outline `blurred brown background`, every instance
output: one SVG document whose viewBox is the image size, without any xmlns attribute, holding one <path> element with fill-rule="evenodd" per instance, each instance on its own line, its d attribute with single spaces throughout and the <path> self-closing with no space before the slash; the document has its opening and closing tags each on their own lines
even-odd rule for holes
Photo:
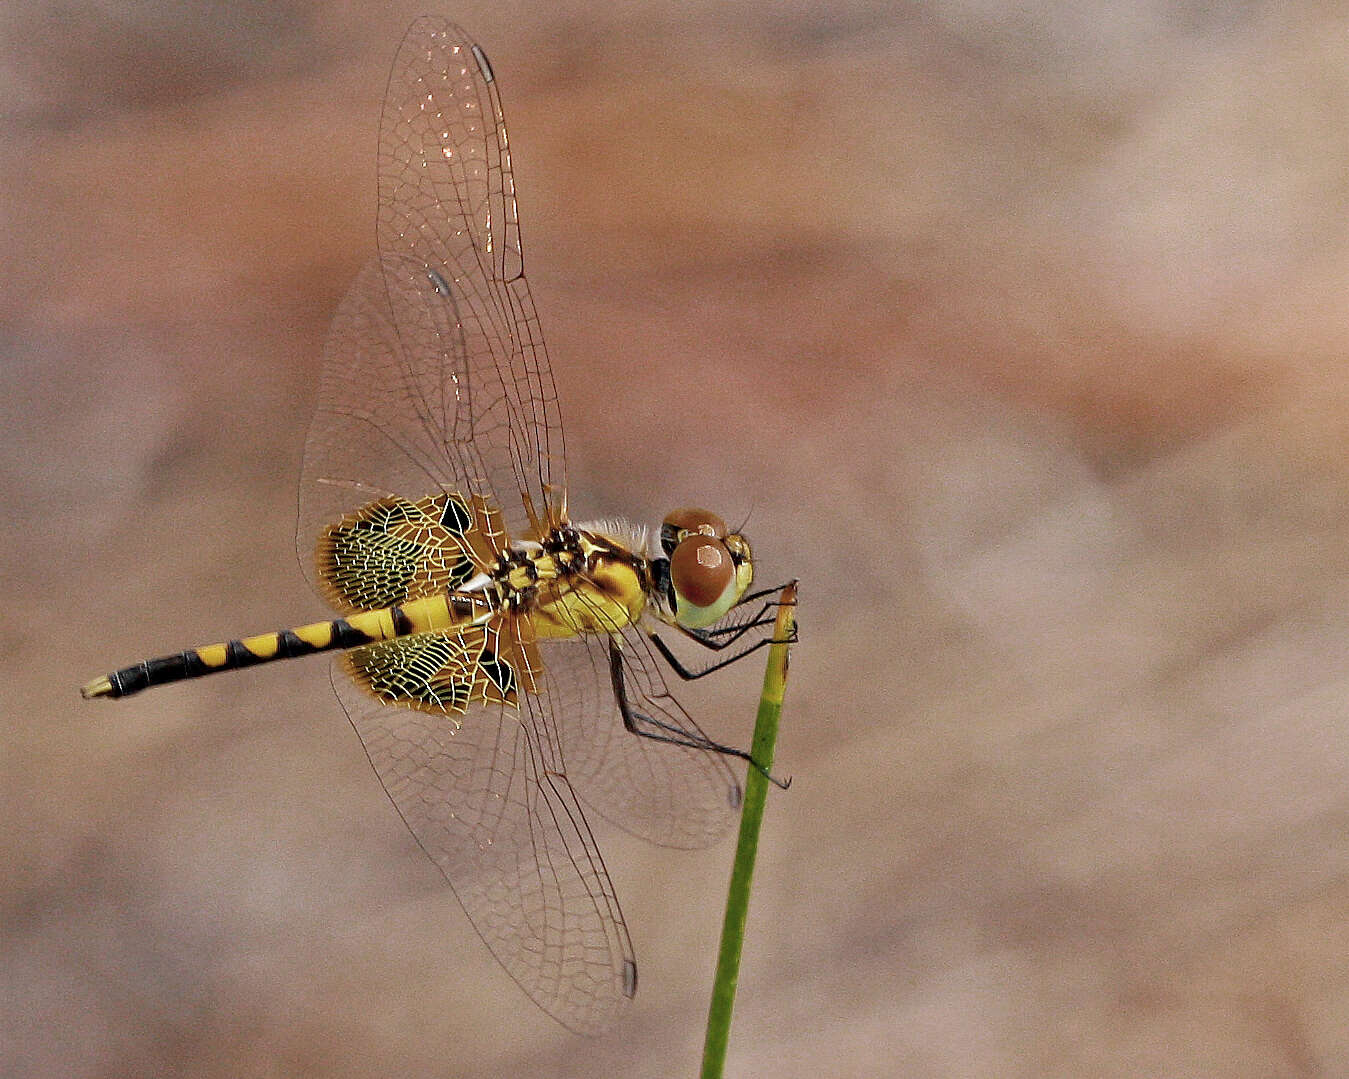
<svg viewBox="0 0 1349 1079">
<path fill-rule="evenodd" d="M 744 516 L 769 578 L 800 575 L 805 603 L 779 758 L 796 785 L 770 802 L 732 1046 L 731 1073 L 744 1076 L 1349 1076 L 1349 129 L 1349 23 L 1339 5 L 1038 3 L 465 3 L 448 9 L 492 54 L 510 118 L 530 269 L 569 423 L 574 512 L 657 520 L 668 506 L 697 501 Z M 327 319 L 373 242 L 375 133 L 383 78 L 413 6 L 262 3 L 21 3 L 0 13 L 0 380 L 3 747 L 0 751 L 0 1073 L 9 1076 L 675 1076 L 695 1074 L 730 848 L 671 854 L 599 829 L 642 963 L 642 989 L 626 1021 L 600 1040 L 573 1038 L 534 1008 L 489 956 L 387 803 L 315 660 L 164 690 L 118 705 L 81 703 L 80 682 L 146 655 L 322 616 L 291 554 L 295 482 Z M 683 695 L 724 739 L 747 742 L 761 667 L 753 664 Z"/>
</svg>

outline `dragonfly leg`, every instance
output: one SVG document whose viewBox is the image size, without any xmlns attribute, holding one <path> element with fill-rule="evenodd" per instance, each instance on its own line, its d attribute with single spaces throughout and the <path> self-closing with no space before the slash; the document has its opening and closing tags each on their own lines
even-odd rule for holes
<svg viewBox="0 0 1349 1079">
<path fill-rule="evenodd" d="M 624 674 L 622 654 L 616 639 L 609 640 L 609 652 L 612 688 L 625 727 L 630 733 L 660 742 L 714 752 L 744 760 L 782 790 L 790 787 L 790 780 L 782 781 L 771 774 L 746 751 L 712 741 L 699 733 L 692 733 L 676 725 L 662 721 L 632 708 L 628 699 Z"/>
<path fill-rule="evenodd" d="M 742 608 L 756 600 L 761 600 L 766 596 L 776 597 L 762 603 L 755 615 L 747 621 L 725 626 L 694 630 L 677 627 L 688 637 L 704 647 L 714 651 L 719 651 L 733 644 L 751 630 L 775 623 L 777 610 L 783 604 L 776 598 L 782 591 L 784 586 L 778 586 L 746 595 L 737 602 L 736 608 Z M 793 619 L 792 637 L 787 641 L 766 643 L 796 643 L 796 623 Z M 796 606 L 794 599 L 790 605 Z"/>
<path fill-rule="evenodd" d="M 686 635 L 704 647 L 718 652 L 734 643 L 750 630 L 773 624 L 775 620 L 775 604 L 764 604 L 752 619 L 745 622 L 727 626 L 685 631 Z"/>
<path fill-rule="evenodd" d="M 789 637 L 781 639 L 773 637 L 761 639 L 730 656 L 701 669 L 691 670 L 682 663 L 669 647 L 654 631 L 647 633 L 648 637 L 675 674 L 685 681 L 696 680 L 739 661 L 768 645 L 783 643 L 795 643 L 799 640 L 797 627 L 794 623 Z M 683 630 L 685 636 L 718 653 L 736 641 L 740 634 L 724 642 L 709 641 L 699 631 Z M 772 624 L 775 619 L 752 622 L 747 628 Z"/>
<path fill-rule="evenodd" d="M 749 594 L 742 596 L 736 605 L 740 606 L 771 595 L 776 596 L 780 594 L 785 586 L 779 585 L 768 588 L 759 590 Z M 766 608 L 780 606 L 776 600 L 765 604 Z"/>
<path fill-rule="evenodd" d="M 762 602 L 757 612 L 750 619 L 729 625 L 698 630 L 683 630 L 686 634 L 707 648 L 718 650 L 731 644 L 750 630 L 771 624 L 775 621 L 776 611 L 783 604 L 777 598 L 784 586 L 757 591 L 742 597 L 735 605 L 735 609 L 741 609 L 755 601 L 771 595 L 776 598 Z M 790 604 L 796 606 L 794 599 Z"/>
<path fill-rule="evenodd" d="M 677 625 L 673 627 L 690 640 L 708 650 L 718 653 L 735 644 L 751 630 L 773 625 L 780 602 L 772 600 L 764 603 L 749 621 L 719 628 L 689 629 Z M 798 623 L 793 620 L 790 636 L 784 639 L 765 638 L 722 660 L 704 668 L 690 669 L 679 660 L 661 638 L 651 631 L 647 635 L 671 668 L 682 680 L 691 681 L 719 670 L 753 653 L 763 646 L 778 643 L 796 643 L 798 639 Z M 768 595 L 778 595 L 782 588 L 771 588 L 743 597 L 737 608 Z"/>
</svg>

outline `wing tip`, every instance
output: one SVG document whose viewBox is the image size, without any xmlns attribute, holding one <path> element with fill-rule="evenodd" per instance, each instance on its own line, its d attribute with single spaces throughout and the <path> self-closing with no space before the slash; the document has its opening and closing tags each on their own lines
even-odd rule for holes
<svg viewBox="0 0 1349 1079">
<path fill-rule="evenodd" d="M 470 46 L 473 55 L 480 71 L 485 81 L 489 84 L 495 82 L 495 76 L 489 60 L 484 50 L 478 44 L 474 43 Z"/>
</svg>

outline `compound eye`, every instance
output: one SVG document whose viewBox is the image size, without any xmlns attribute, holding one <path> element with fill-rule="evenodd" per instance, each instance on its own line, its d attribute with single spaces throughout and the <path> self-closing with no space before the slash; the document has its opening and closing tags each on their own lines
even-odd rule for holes
<svg viewBox="0 0 1349 1079">
<path fill-rule="evenodd" d="M 678 544 L 685 538 L 692 535 L 701 535 L 723 540 L 728 533 L 724 520 L 714 513 L 700 508 L 686 508 L 674 510 L 666 516 L 661 526 L 661 545 L 667 557 L 671 555 Z"/>
<path fill-rule="evenodd" d="M 703 628 L 717 621 L 732 607 L 738 597 L 736 565 L 726 545 L 719 539 L 695 533 L 677 544 L 670 559 L 671 580 L 676 598 L 676 621 L 687 628 Z"/>
</svg>

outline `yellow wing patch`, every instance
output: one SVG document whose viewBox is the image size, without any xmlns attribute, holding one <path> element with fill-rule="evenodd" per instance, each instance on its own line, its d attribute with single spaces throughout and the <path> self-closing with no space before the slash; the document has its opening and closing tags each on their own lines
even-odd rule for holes
<svg viewBox="0 0 1349 1079">
<path fill-rule="evenodd" d="M 517 707 L 519 691 L 537 692 L 538 657 L 532 643 L 522 643 L 498 624 L 414 634 L 352 649 L 342 656 L 341 663 L 356 683 L 380 701 L 437 714 L 462 714 L 477 703 L 494 703 Z"/>
<path fill-rule="evenodd" d="M 342 613 L 383 608 L 459 588 L 478 572 L 489 570 L 508 544 L 499 510 L 482 497 L 445 493 L 413 501 L 393 496 L 366 504 L 325 529 L 318 539 L 316 558 L 318 578 L 330 603 Z"/>
</svg>

